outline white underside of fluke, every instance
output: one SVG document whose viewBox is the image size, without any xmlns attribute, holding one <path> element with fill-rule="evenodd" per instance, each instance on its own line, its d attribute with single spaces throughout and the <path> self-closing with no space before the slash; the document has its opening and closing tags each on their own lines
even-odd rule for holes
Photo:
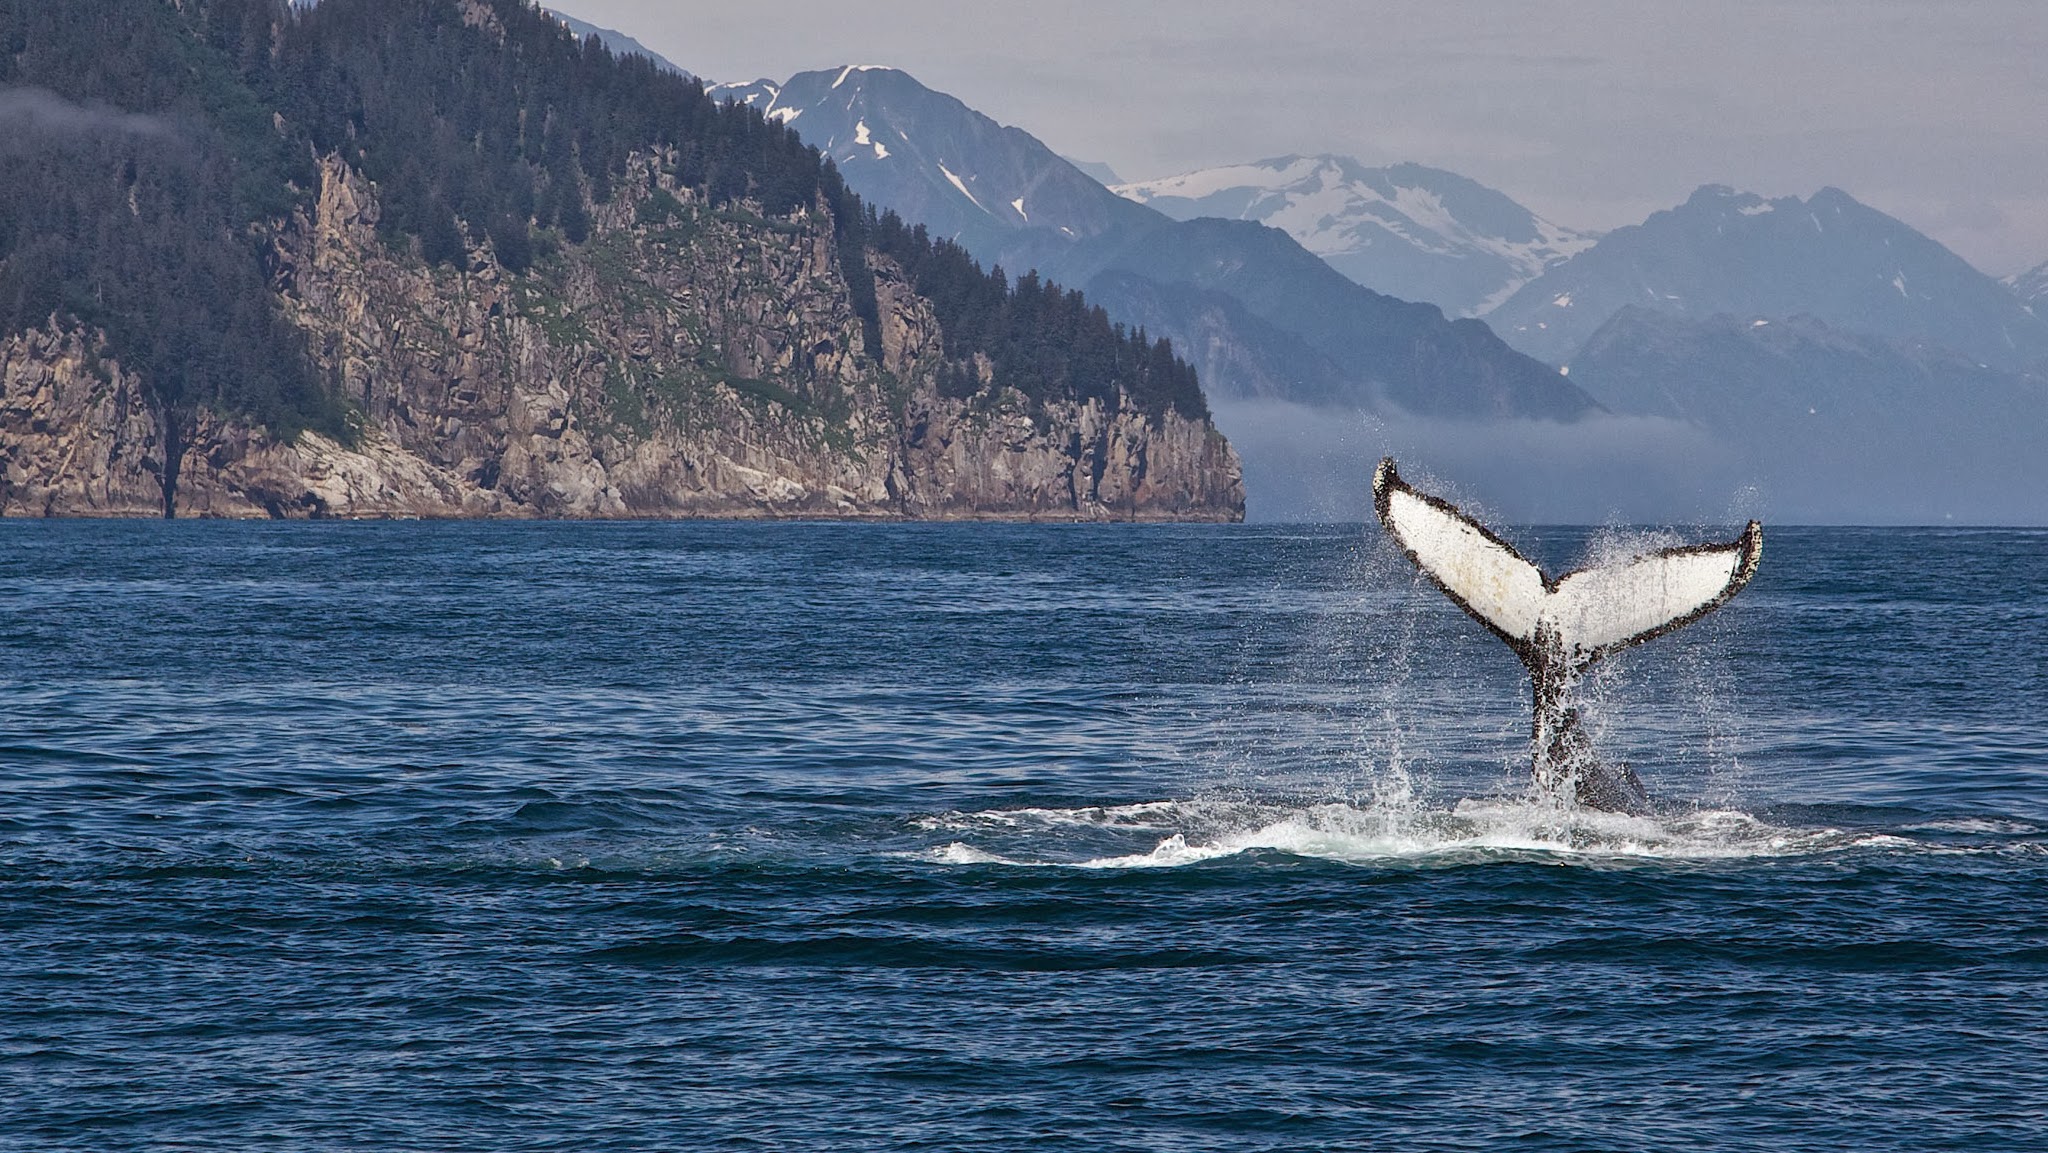
<svg viewBox="0 0 2048 1153">
<path fill-rule="evenodd" d="M 1419 567 L 1460 599 L 1466 608 L 1501 633 L 1520 640 L 1532 640 L 1549 598 L 1539 568 L 1492 540 L 1472 522 L 1426 502 L 1411 491 L 1396 490 L 1389 494 L 1385 524 Z"/>
<path fill-rule="evenodd" d="M 1574 571 L 1549 584 L 1537 567 L 1451 505 L 1408 488 L 1387 460 L 1375 478 L 1375 498 L 1383 523 L 1421 569 L 1471 614 L 1516 647 L 1539 646 L 1578 665 L 1678 627 L 1713 609 L 1734 594 L 1754 573 L 1761 549 L 1760 528 L 1752 522 L 1741 538 L 1730 543 L 1669 549 L 1605 566 Z"/>
<path fill-rule="evenodd" d="M 1739 544 L 1726 548 L 1642 556 L 1617 565 L 1574 572 L 1561 579 L 1545 600 L 1542 617 L 1552 624 L 1569 653 L 1589 654 L 1616 650 L 1707 609 L 1726 598 L 1746 576 L 1742 571 L 1744 551 Z"/>
</svg>

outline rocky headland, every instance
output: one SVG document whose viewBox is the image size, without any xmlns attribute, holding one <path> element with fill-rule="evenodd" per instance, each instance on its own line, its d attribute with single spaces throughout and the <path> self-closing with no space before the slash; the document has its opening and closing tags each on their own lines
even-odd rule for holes
<svg viewBox="0 0 2048 1153">
<path fill-rule="evenodd" d="M 1245 507 L 1237 456 L 1213 425 L 1193 369 L 1164 342 L 1118 326 L 1077 291 L 977 266 L 959 245 L 862 203 L 827 161 L 781 124 L 708 96 L 697 82 L 579 38 L 529 0 L 108 0 L 105 6 L 32 6 L 0 14 L 0 513 L 6 516 L 758 518 L 1236 520 Z"/>
<path fill-rule="evenodd" d="M 0 510 L 13 516 L 417 517 L 789 517 L 1080 520 L 1228 520 L 1242 517 L 1243 493 L 1235 454 L 1207 420 L 1090 401 L 1036 404 L 982 368 L 984 389 L 969 398 L 942 396 L 935 382 L 945 340 L 929 308 L 886 259 L 872 254 L 883 349 L 872 356 L 836 264 L 823 211 L 774 220 L 739 209 L 714 210 L 663 179 L 661 157 L 650 157 L 593 217 L 588 242 L 561 246 L 514 276 L 480 243 L 460 268 L 429 265 L 380 241 L 376 188 L 334 156 L 321 162 L 317 197 L 276 234 L 276 293 L 349 406 L 349 442 L 307 430 L 290 437 L 208 410 L 183 423 L 150 404 L 148 392 L 83 328 L 58 324 L 0 339 Z"/>
</svg>

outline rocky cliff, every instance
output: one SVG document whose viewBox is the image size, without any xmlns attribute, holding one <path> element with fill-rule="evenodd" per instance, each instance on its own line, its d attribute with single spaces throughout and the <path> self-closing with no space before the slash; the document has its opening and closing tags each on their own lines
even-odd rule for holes
<svg viewBox="0 0 2048 1153">
<path fill-rule="evenodd" d="M 960 399 L 936 387 L 945 339 L 929 308 L 885 258 L 870 254 L 880 308 L 880 358 L 871 353 L 836 259 L 824 206 L 782 218 L 709 205 L 667 177 L 667 158 L 650 154 L 593 215 L 588 241 L 571 245 L 547 234 L 529 270 L 513 275 L 483 241 L 456 267 L 429 264 L 380 240 L 377 188 L 334 157 L 321 162 L 317 195 L 275 234 L 275 292 L 352 409 L 349 443 L 308 431 L 291 439 L 225 413 L 160 411 L 91 331 L 56 324 L 0 341 L 0 513 L 11 515 L 183 515 L 239 517 L 775 517 L 1225 520 L 1242 518 L 1243 494 L 1236 455 L 1208 421 L 1099 402 L 1034 402 L 982 365 L 980 391 Z"/>
<path fill-rule="evenodd" d="M 165 513 L 163 417 L 151 408 L 139 381 L 103 357 L 100 341 L 82 332 L 53 327 L 0 339 L 0 514 L 40 516 L 159 516 Z"/>
</svg>

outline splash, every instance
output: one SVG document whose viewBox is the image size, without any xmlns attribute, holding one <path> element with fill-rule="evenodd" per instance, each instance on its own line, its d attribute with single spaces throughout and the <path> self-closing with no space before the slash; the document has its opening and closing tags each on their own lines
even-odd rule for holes
<svg viewBox="0 0 2048 1153">
<path fill-rule="evenodd" d="M 1591 865 L 1660 861 L 1721 861 L 1807 855 L 1852 849 L 1912 846 L 1916 842 L 1888 834 L 1779 826 L 1738 810 L 1706 809 L 1648 815 L 1627 815 L 1560 806 L 1540 799 L 1512 797 L 1463 800 L 1447 809 L 1424 809 L 1406 795 L 1361 803 L 1334 801 L 1295 806 L 1209 799 L 1067 809 L 1020 809 L 928 816 L 912 823 L 925 831 L 946 833 L 952 839 L 919 855 L 942 864 L 1097 869 L 1155 869 L 1180 867 L 1234 857 L 1286 857 L 1360 865 L 1473 863 L 1512 860 Z"/>
</svg>

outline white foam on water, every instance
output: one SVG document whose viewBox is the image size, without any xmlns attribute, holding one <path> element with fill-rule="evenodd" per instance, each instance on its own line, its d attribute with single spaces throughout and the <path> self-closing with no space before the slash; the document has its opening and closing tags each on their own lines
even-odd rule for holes
<svg viewBox="0 0 2048 1153">
<path fill-rule="evenodd" d="M 1019 866 L 1032 866 L 1032 862 L 1015 861 L 995 854 L 986 852 L 957 841 L 931 850 L 922 856 L 939 863 L 961 865 L 996 864 Z"/>
<path fill-rule="evenodd" d="M 1528 797 L 1465 799 L 1449 809 L 1424 809 L 1396 800 L 1362 804 L 1338 801 L 1292 806 L 1221 800 L 1157 801 L 1126 805 L 957 812 L 915 819 L 915 827 L 964 835 L 920 856 L 940 863 L 1105 869 L 1175 868 L 1259 851 L 1352 864 L 1537 860 L 1566 864 L 1723 861 L 1800 856 L 1856 849 L 1936 849 L 1910 838 L 1884 833 L 1778 826 L 1737 810 L 1706 809 L 1637 816 L 1566 807 Z M 1157 837 L 1126 852 L 1102 853 L 1096 842 L 1105 834 Z M 1000 852 L 971 842 L 985 838 L 1001 842 Z"/>
<path fill-rule="evenodd" d="M 1134 854 L 1076 862 L 1077 867 L 1102 869 L 1117 868 L 1145 868 L 1172 867 L 1196 863 L 1242 852 L 1245 848 L 1227 844 L 1190 846 L 1183 834 L 1174 834 L 1160 842 L 1150 853 Z"/>
<path fill-rule="evenodd" d="M 1157 801 L 1114 806 L 1093 806 L 1070 809 L 1029 808 L 972 812 L 951 812 L 912 818 L 913 827 L 930 830 L 959 830 L 1037 826 L 1054 827 L 1124 828 L 1141 829 L 1170 827 L 1171 818 L 1185 815 L 1197 802 Z"/>
<path fill-rule="evenodd" d="M 2005 820 L 1970 818 L 1957 818 L 1930 821 L 1907 826 L 1908 831 L 1944 832 L 1987 835 L 2025 835 L 2042 831 L 2039 827 L 2022 822 Z"/>
</svg>

